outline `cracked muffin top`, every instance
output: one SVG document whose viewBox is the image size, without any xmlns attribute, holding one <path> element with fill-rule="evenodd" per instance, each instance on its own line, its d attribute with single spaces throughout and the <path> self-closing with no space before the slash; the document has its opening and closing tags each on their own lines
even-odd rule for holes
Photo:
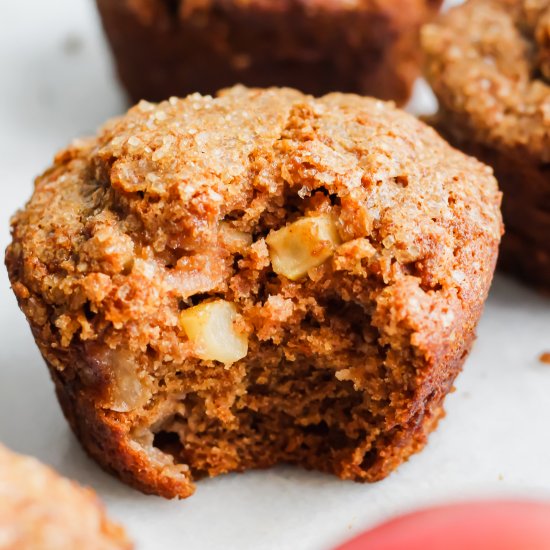
<svg viewBox="0 0 550 550">
<path fill-rule="evenodd" d="M 550 0 L 471 0 L 445 14 L 423 29 L 422 43 L 427 56 L 427 76 L 440 101 L 440 108 L 445 114 L 455 115 L 460 122 L 459 126 L 467 125 L 480 142 L 522 155 L 526 154 L 542 162 L 550 162 Z"/>
<path fill-rule="evenodd" d="M 247 316 L 256 307 L 258 284 L 246 275 L 247 264 L 262 270 L 270 265 L 268 233 L 302 217 L 331 215 L 340 248 L 329 263 L 334 270 L 364 271 L 381 289 L 409 281 L 434 306 L 437 301 L 469 304 L 481 300 L 493 271 L 485 259 L 492 257 L 501 232 L 500 194 L 490 168 L 452 148 L 423 123 L 382 101 L 337 93 L 317 99 L 290 89 L 255 90 L 237 86 L 215 97 L 194 95 L 157 104 L 142 102 L 120 118 L 110 122 L 92 139 L 77 141 L 56 157 L 53 167 L 37 179 L 33 199 L 13 218 L 13 242 L 6 255 L 14 290 L 51 365 L 64 370 L 63 349 L 83 347 L 91 358 L 88 372 L 79 373 L 92 384 L 105 375 L 101 365 L 111 362 L 95 344 L 97 340 L 111 349 L 131 347 L 137 353 L 151 348 L 176 364 L 194 353 L 188 341 L 181 337 L 180 310 L 205 293 L 238 302 L 245 334 L 259 330 Z M 146 382 L 119 382 L 125 398 L 107 397 L 111 406 L 124 411 L 147 399 Z M 117 358 L 120 372 L 124 372 L 124 359 Z M 429 311 L 419 307 L 419 315 L 429 315 Z"/>
</svg>

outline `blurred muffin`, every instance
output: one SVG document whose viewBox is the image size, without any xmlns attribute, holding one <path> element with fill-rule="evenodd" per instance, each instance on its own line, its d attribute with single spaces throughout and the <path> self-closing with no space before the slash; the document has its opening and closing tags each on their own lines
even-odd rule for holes
<svg viewBox="0 0 550 550">
<path fill-rule="evenodd" d="M 423 30 L 423 45 L 427 58 L 427 76 L 438 98 L 440 106 L 435 122 L 438 129 L 454 144 L 493 166 L 504 194 L 503 213 L 506 229 L 499 261 L 504 268 L 539 287 L 550 290 L 550 0 L 469 0 Z"/>
<path fill-rule="evenodd" d="M 439 8 L 441 0 L 303 0 L 97 0 L 106 33 L 114 53 L 121 81 L 134 101 L 142 99 L 158 101 L 173 95 L 182 96 L 195 92 L 212 94 L 221 88 L 239 83 L 251 86 L 291 86 L 316 96 L 332 91 L 352 92 L 405 102 L 409 96 L 412 84 L 418 73 L 419 57 L 418 33 L 420 25 L 428 20 Z"/>
<path fill-rule="evenodd" d="M 6 550 L 128 550 L 132 548 L 122 529 L 107 519 L 102 506 L 94 492 L 60 476 L 52 470 L 32 458 L 15 454 L 0 445 L 0 549 Z"/>
<path fill-rule="evenodd" d="M 493 273 L 501 231 L 500 196 L 491 169 L 449 147 L 431 128 L 386 103 L 352 95 L 332 94 L 317 100 L 290 89 L 252 90 L 237 86 L 215 99 L 196 94 L 156 105 L 143 102 L 104 127 L 95 138 L 76 143 L 58 155 L 53 166 L 37 180 L 33 198 L 13 220 L 13 241 L 7 251 L 7 264 L 13 288 L 53 377 L 63 410 L 86 449 L 105 467 L 139 489 L 169 497 L 191 495 L 197 478 L 287 462 L 361 481 L 379 481 L 423 444 L 443 413 L 442 402 L 469 351 Z"/>
</svg>

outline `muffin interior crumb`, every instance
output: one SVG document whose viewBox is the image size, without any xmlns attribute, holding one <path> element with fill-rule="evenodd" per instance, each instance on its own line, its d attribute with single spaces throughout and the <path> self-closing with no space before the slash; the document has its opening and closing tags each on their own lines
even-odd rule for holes
<svg viewBox="0 0 550 550">
<path fill-rule="evenodd" d="M 193 331 L 203 323 L 194 313 L 222 304 L 231 305 L 239 312 L 232 328 L 219 322 L 211 344 L 221 360 L 204 360 L 205 351 L 192 346 L 187 360 L 175 367 L 150 347 L 146 365 L 140 357 L 133 360 L 139 370 L 144 366 L 152 397 L 139 412 L 139 420 L 131 432 L 136 441 L 155 455 L 157 450 L 173 458 L 175 464 L 190 465 L 193 478 L 236 470 L 253 461 L 260 468 L 280 462 L 342 464 L 339 475 L 352 478 L 363 477 L 377 451 L 373 445 L 383 424 L 388 439 L 401 430 L 394 408 L 398 402 L 406 403 L 414 396 L 415 357 L 407 337 L 385 345 L 372 317 L 382 300 L 374 298 L 384 285 L 377 267 L 366 274 L 361 261 L 377 254 L 368 239 L 353 239 L 342 249 L 321 250 L 320 261 L 295 278 L 276 274 L 270 251 L 270 235 L 276 237 L 285 228 L 313 220 L 339 219 L 341 200 L 323 187 L 297 190 L 286 187 L 281 199 L 261 212 L 256 220 L 243 222 L 251 213 L 229 212 L 218 226 L 217 250 L 212 243 L 208 250 L 214 257 L 223 258 L 231 270 L 229 288 L 180 297 L 178 318 L 187 320 L 188 328 L 178 335 L 187 344 Z M 222 360 L 228 354 L 228 331 L 247 335 L 248 349 L 243 363 Z M 289 238 L 305 243 L 304 234 L 287 237 L 280 246 L 290 248 Z M 238 244 L 226 236 L 240 234 Z M 118 400 L 129 402 L 133 399 L 117 396 Z M 227 347 L 220 351 L 218 341 Z"/>
</svg>

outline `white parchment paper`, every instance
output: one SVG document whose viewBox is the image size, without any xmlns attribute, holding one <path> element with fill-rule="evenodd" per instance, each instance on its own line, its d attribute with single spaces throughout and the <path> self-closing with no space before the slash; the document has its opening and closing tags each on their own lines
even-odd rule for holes
<svg viewBox="0 0 550 550">
<path fill-rule="evenodd" d="M 362 529 L 394 514 L 427 504 L 473 497 L 510 495 L 550 497 L 550 366 L 538 362 L 539 353 L 550 350 L 550 301 L 502 276 L 497 276 L 479 330 L 478 342 L 457 382 L 457 391 L 447 398 L 447 415 L 423 452 L 413 458 L 385 481 L 372 485 L 361 485 L 288 467 L 217 478 L 199 483 L 196 495 L 187 501 L 167 501 L 138 493 L 101 471 L 80 449 L 60 413 L 49 377 L 9 287 L 5 269 L 0 268 L 0 440 L 15 450 L 36 456 L 65 474 L 97 489 L 112 515 L 124 523 L 140 550 L 167 549 L 257 549 L 326 550 Z M 124 99 L 114 79 L 92 0 L 0 0 L 0 245 L 3 250 L 9 240 L 8 218 L 31 194 L 33 177 L 49 165 L 54 153 L 74 137 L 91 133 L 107 118 L 124 110 Z M 419 84 L 411 110 L 430 110 L 434 106 L 425 85 Z"/>
</svg>

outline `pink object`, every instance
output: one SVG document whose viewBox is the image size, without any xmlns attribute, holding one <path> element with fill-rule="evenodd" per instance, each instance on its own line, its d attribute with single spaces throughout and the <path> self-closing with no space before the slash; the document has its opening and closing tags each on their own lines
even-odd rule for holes
<svg viewBox="0 0 550 550">
<path fill-rule="evenodd" d="M 464 503 L 432 508 L 411 513 L 386 522 L 338 547 L 334 550 L 550 550 L 550 503 L 533 502 L 492 501 L 487 502 Z"/>
</svg>

